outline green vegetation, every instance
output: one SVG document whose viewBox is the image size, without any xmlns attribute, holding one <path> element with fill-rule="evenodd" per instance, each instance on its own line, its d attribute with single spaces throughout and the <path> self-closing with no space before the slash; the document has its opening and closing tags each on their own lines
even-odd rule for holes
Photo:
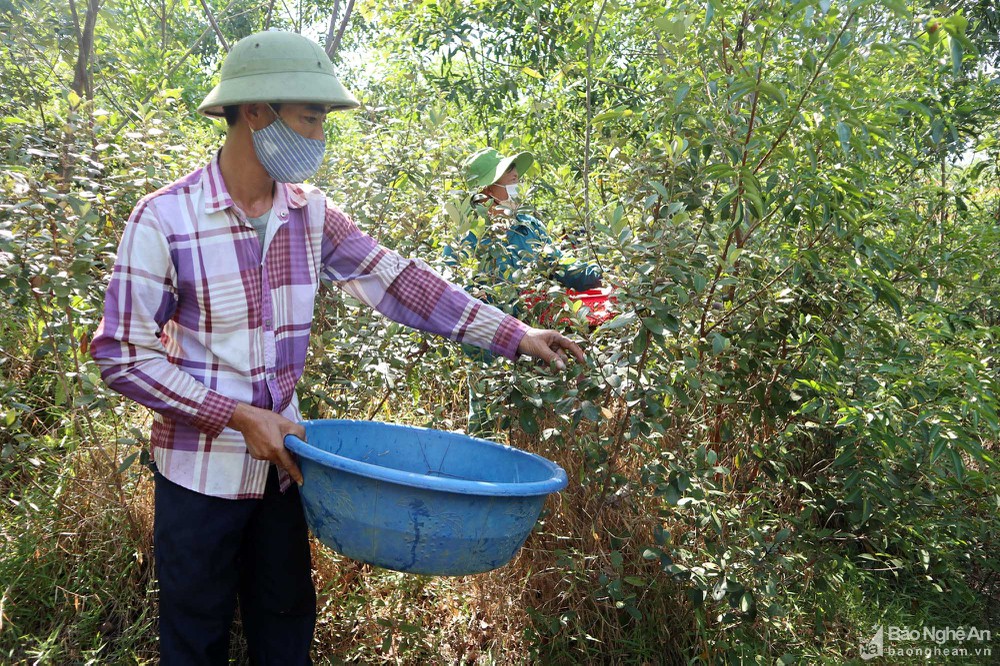
<svg viewBox="0 0 1000 666">
<path fill-rule="evenodd" d="M 503 417 L 503 439 L 559 461 L 571 478 L 513 564 L 489 575 L 431 580 L 377 570 L 313 549 L 321 613 L 314 655 L 318 662 L 801 664 L 854 662 L 876 625 L 997 628 L 1000 564 L 997 341 L 1000 334 L 1000 121 L 998 13 L 989 2 L 932 3 L 884 0 L 610 2 L 471 1 L 274 3 L 264 0 L 207 1 L 228 43 L 269 24 L 324 36 L 348 17 L 335 61 L 363 107 L 330 117 L 328 158 L 316 181 L 373 236 L 466 282 L 473 267 L 445 265 L 441 247 L 460 235 L 458 164 L 486 144 L 537 154 L 529 201 L 552 230 L 618 284 L 622 315 L 596 332 L 571 323 L 593 362 L 560 378 L 519 363 L 478 368 L 454 346 L 386 322 L 337 293 L 322 299 L 301 398 L 306 417 L 372 418 L 445 428 L 465 427 L 467 380 L 481 382 Z M 155 586 L 151 563 L 151 485 L 146 463 L 148 415 L 105 389 L 85 349 L 100 317 L 104 284 L 124 222 L 136 200 L 205 161 L 219 141 L 218 127 L 194 114 L 224 50 L 195 0 L 0 0 L 0 496 L 0 661 L 16 663 L 155 663 Z M 991 663 L 971 641 L 968 656 L 931 662 Z M 925 663 L 927 659 L 882 657 L 872 663 Z"/>
</svg>

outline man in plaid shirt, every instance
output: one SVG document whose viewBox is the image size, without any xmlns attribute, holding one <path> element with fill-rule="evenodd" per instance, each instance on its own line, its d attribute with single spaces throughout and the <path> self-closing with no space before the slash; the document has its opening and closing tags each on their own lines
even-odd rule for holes
<svg viewBox="0 0 1000 666">
<path fill-rule="evenodd" d="M 403 258 L 362 232 L 316 188 L 300 183 L 316 172 L 324 153 L 323 123 L 328 111 L 356 107 L 359 103 L 339 84 L 327 54 L 310 39 L 290 33 L 268 32 L 251 35 L 235 45 L 223 64 L 220 81 L 198 108 L 205 115 L 225 118 L 229 126 L 224 146 L 207 165 L 139 201 L 126 226 L 107 293 L 104 316 L 90 349 L 108 386 L 155 411 L 151 442 L 155 467 L 154 549 L 160 588 L 160 656 L 163 664 L 228 664 L 229 631 L 238 598 L 253 663 L 307 664 L 316 614 L 306 525 L 296 489 L 302 475 L 282 442 L 287 433 L 304 437 L 294 390 L 304 368 L 316 292 L 322 278 L 398 322 L 512 358 L 525 354 L 564 369 L 568 353 L 583 363 L 581 348 L 555 331 L 535 329 L 474 298 L 437 275 L 421 260 Z"/>
</svg>

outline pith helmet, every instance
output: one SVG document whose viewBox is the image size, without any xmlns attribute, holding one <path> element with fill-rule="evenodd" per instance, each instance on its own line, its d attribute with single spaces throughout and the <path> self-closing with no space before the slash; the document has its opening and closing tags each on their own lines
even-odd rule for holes
<svg viewBox="0 0 1000 666">
<path fill-rule="evenodd" d="M 332 109 L 347 109 L 359 107 L 359 103 L 341 84 L 335 75 L 332 63 L 324 50 L 312 40 L 298 34 L 279 31 L 266 31 L 253 34 L 235 44 L 223 62 L 219 82 L 208 94 L 197 109 L 206 116 L 222 117 L 224 106 L 255 102 L 274 102 L 278 103 L 305 102 L 325 104 Z"/>
<path fill-rule="evenodd" d="M 473 189 L 482 189 L 494 184 L 513 166 L 517 169 L 519 175 L 523 174 L 534 163 L 534 157 L 530 152 L 524 151 L 506 158 L 493 148 L 485 148 L 468 157 L 463 164 L 463 170 L 469 187 Z"/>
</svg>

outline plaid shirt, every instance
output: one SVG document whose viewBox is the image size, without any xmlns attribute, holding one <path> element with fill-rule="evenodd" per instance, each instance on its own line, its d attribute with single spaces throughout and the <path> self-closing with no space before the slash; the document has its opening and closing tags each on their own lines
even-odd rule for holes
<svg viewBox="0 0 1000 666">
<path fill-rule="evenodd" d="M 420 260 L 406 259 L 378 244 L 312 186 L 277 184 L 263 249 L 252 226 L 229 198 L 216 156 L 207 166 L 140 200 L 126 225 L 106 296 L 104 316 L 90 348 L 105 381 L 113 389 L 155 411 L 150 446 L 159 471 L 174 483 L 207 495 L 229 498 L 262 497 L 269 463 L 251 458 L 241 433 L 226 427 L 239 401 L 278 412 L 293 420 L 300 419 L 295 387 L 304 369 L 316 293 L 321 277 L 397 322 L 514 358 L 527 326 L 442 279 Z"/>
</svg>

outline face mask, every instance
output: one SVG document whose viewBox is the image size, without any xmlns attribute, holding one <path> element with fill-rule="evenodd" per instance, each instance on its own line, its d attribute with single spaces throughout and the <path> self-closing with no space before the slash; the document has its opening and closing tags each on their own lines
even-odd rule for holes
<svg viewBox="0 0 1000 666">
<path fill-rule="evenodd" d="M 506 201 L 513 201 L 517 200 L 517 196 L 519 188 L 519 185 L 515 183 L 516 184 L 509 184 L 504 186 L 506 193 L 507 197 Z"/>
<path fill-rule="evenodd" d="M 311 139 L 302 136 L 286 124 L 275 111 L 276 120 L 262 130 L 255 130 L 251 127 L 252 141 L 257 158 L 271 178 L 278 182 L 287 183 L 299 183 L 314 175 L 322 162 L 325 150 L 325 139 Z"/>
</svg>

